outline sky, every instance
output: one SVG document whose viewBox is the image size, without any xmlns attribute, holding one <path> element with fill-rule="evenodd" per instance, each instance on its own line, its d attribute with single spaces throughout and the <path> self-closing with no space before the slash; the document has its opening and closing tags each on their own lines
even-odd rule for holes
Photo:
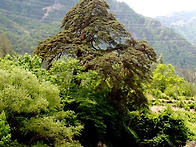
<svg viewBox="0 0 196 147">
<path fill-rule="evenodd" d="M 171 12 L 186 11 L 196 10 L 196 0 L 116 0 L 119 1 L 127 3 L 133 10 L 134 10 L 138 13 L 143 15 L 146 16 L 154 18 L 157 16 L 163 16 L 173 13 Z"/>
</svg>

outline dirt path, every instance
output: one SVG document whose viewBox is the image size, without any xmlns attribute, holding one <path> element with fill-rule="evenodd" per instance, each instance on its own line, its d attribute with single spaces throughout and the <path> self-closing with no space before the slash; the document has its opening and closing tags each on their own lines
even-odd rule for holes
<svg viewBox="0 0 196 147">
<path fill-rule="evenodd" d="M 157 105 L 153 106 L 150 108 L 153 113 L 158 113 L 166 108 L 166 106 L 160 106 Z M 174 107 L 176 106 L 171 106 L 172 110 L 177 111 L 181 110 L 179 111 L 185 111 L 185 109 L 184 108 Z M 190 109 L 190 112 L 195 112 L 195 110 L 194 109 Z"/>
<path fill-rule="evenodd" d="M 49 12 L 53 10 L 52 7 L 54 6 L 47 6 L 49 7 L 45 7 L 41 10 L 46 10 L 46 13 L 45 11 L 44 15 L 40 20 L 40 22 L 44 20 L 49 14 Z"/>
<path fill-rule="evenodd" d="M 45 12 L 43 17 L 39 20 L 40 22 L 44 20 L 49 14 L 50 11 L 57 9 L 57 10 L 63 8 L 63 5 L 59 4 L 55 4 L 47 7 L 42 8 L 42 10 L 46 10 L 46 12 Z"/>
</svg>

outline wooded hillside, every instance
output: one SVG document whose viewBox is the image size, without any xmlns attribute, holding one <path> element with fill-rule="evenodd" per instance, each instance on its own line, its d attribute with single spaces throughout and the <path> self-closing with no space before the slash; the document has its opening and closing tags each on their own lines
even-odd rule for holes
<svg viewBox="0 0 196 147">
<path fill-rule="evenodd" d="M 52 1 L 31 0 L 25 1 L 13 0 L 15 1 L 1 0 L 0 10 L 1 16 L 0 22 L 1 26 L 0 31 L 6 33 L 8 37 L 11 41 L 15 51 L 20 54 L 24 54 L 25 52 L 32 53 L 39 40 L 42 40 L 47 37 L 54 34 L 59 30 L 60 22 L 64 16 L 67 11 L 74 5 L 78 2 L 77 0 L 61 1 Z M 136 40 L 147 40 L 151 46 L 155 49 L 158 55 L 164 55 L 164 63 L 170 63 L 177 66 L 189 66 L 194 67 L 196 60 L 196 48 L 181 36 L 170 29 L 161 25 L 159 21 L 139 15 L 127 5 L 125 3 L 121 3 L 114 0 L 106 0 L 110 6 L 110 12 L 114 13 L 119 21 L 124 24 L 127 31 L 131 33 Z"/>
</svg>

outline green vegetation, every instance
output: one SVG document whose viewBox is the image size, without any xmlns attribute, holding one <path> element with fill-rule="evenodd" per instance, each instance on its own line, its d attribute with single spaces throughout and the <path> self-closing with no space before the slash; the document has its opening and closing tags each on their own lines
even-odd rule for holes
<svg viewBox="0 0 196 147">
<path fill-rule="evenodd" d="M 7 54 L 11 54 L 9 55 L 13 54 L 13 49 L 11 44 L 9 40 L 4 34 L 0 34 L 0 58 L 2 58 L 6 56 Z"/>
<path fill-rule="evenodd" d="M 95 70 L 105 79 L 101 84 L 107 85 L 107 89 L 110 91 L 107 96 L 107 99 L 120 107 L 125 107 L 131 101 L 140 105 L 147 103 L 143 93 L 143 88 L 141 84 L 149 79 L 150 67 L 152 63 L 156 62 L 156 55 L 153 49 L 148 45 L 146 41 L 136 41 L 124 28 L 122 24 L 118 22 L 112 14 L 108 12 L 109 6 L 105 1 L 81 1 L 67 13 L 62 22 L 62 26 L 64 30 L 49 38 L 44 41 L 40 42 L 34 53 L 41 57 L 43 61 L 47 61 L 47 69 L 49 69 L 52 65 L 53 60 L 61 58 L 61 56 L 66 55 L 70 57 L 74 57 L 80 60 L 80 64 L 85 67 L 82 71 Z M 123 45 L 121 40 L 125 38 L 128 38 Z M 76 70 L 74 74 L 78 74 Z M 71 16 L 74 19 L 70 19 Z M 137 80 L 142 79 L 144 80 Z"/>
<path fill-rule="evenodd" d="M 196 16 L 196 10 L 192 11 L 188 11 L 178 12 L 172 14 L 168 17 L 169 16 L 161 16 L 156 18 L 160 21 L 161 21 L 161 23 L 173 29 L 184 37 L 190 42 L 195 45 L 196 45 L 195 41 L 196 41 L 196 23 L 195 14 Z"/>
<path fill-rule="evenodd" d="M 57 146 L 79 146 L 79 141 L 84 146 L 95 146 L 100 140 L 109 146 L 127 146 L 131 145 L 136 146 L 160 146 L 161 143 L 167 146 L 171 146 L 184 145 L 188 139 L 194 139 L 194 129 L 195 116 L 187 111 L 187 114 L 179 112 L 177 113 L 170 109 L 158 114 L 153 114 L 146 108 L 140 108 L 136 107 L 132 104 L 126 106 L 126 111 L 107 100 L 107 96 L 110 91 L 107 85 L 103 85 L 103 80 L 96 71 L 90 70 L 85 73 L 78 60 L 70 58 L 70 59 L 65 58 L 54 62 L 52 67 L 48 70 L 41 68 L 41 59 L 35 56 L 26 55 L 23 57 L 18 56 L 14 57 L 7 56 L 0 61 L 1 71 L 1 105 L 1 109 L 6 116 L 2 115 L 3 125 L 5 126 L 7 137 L 6 143 L 10 145 L 24 146 L 29 144 L 37 146 L 48 146 L 52 145 Z M 73 73 L 77 70 L 77 74 Z M 185 120 L 181 118 L 189 118 Z M 189 129 L 187 127 L 188 123 Z"/>
<path fill-rule="evenodd" d="M 176 75 L 174 67 L 171 64 L 167 65 L 162 64 L 158 64 L 156 68 L 153 72 L 153 82 L 151 86 L 152 86 L 155 91 L 153 92 L 156 93 L 164 93 L 169 96 L 175 99 L 179 96 L 191 96 L 190 86 L 186 83 L 184 79 Z M 155 96 L 157 97 L 159 94 Z"/>
<path fill-rule="evenodd" d="M 8 145 L 11 140 L 11 137 L 10 130 L 11 132 L 9 124 L 7 122 L 6 117 L 4 111 L 2 111 L 0 115 L 0 146 L 4 146 Z"/>
<path fill-rule="evenodd" d="M 150 45 L 154 48 L 158 55 L 162 55 L 164 59 L 164 63 L 167 64 L 172 64 L 172 65 L 181 67 L 188 66 L 195 67 L 196 60 L 196 53 L 195 55 L 196 48 L 184 38 L 173 30 L 164 26 L 158 21 L 154 19 L 146 17 L 143 16 L 138 14 L 127 5 L 124 3 L 118 3 L 114 5 L 111 1 L 109 3 L 118 20 L 125 25 L 127 31 L 132 33 L 135 39 L 140 40 L 147 40 Z M 119 11 L 114 11 L 117 10 Z"/>
<path fill-rule="evenodd" d="M 196 135 L 195 128 L 196 117 L 195 112 L 196 108 L 195 99 L 196 101 L 195 94 L 195 88 L 193 88 L 195 84 L 192 84 L 187 82 L 182 78 L 176 75 L 175 71 L 173 66 L 171 65 L 158 64 L 156 68 L 153 72 L 153 81 L 150 85 L 150 90 L 147 90 L 149 100 L 151 105 L 154 106 L 158 107 L 161 109 L 159 110 L 164 109 L 167 107 L 174 109 L 176 114 L 174 114 L 180 118 L 184 118 L 185 122 L 186 120 L 186 125 L 188 126 L 191 131 L 190 138 L 188 139 L 193 140 L 195 140 Z"/>
<path fill-rule="evenodd" d="M 0 65 L 1 68 L 0 73 L 0 80 L 1 78 L 0 88 L 1 92 L 0 93 L 1 108 L 5 113 L 6 117 L 11 129 L 11 135 L 13 142 L 16 138 L 19 143 L 27 144 L 37 144 L 40 140 L 45 143 L 57 146 L 59 144 L 66 146 L 68 144 L 77 146 L 78 142 L 72 140 L 73 136 L 77 136 L 80 132 L 83 127 L 75 120 L 76 116 L 73 111 L 64 111 L 62 107 L 61 100 L 59 96 L 59 90 L 57 86 L 50 83 L 50 82 L 38 77 L 45 74 L 42 72 L 38 73 L 37 69 L 40 68 L 40 59 L 36 57 L 32 58 L 28 55 L 25 55 L 23 59 L 19 57 L 11 58 L 13 57 L 8 56 L 3 60 L 1 60 Z"/>
<path fill-rule="evenodd" d="M 137 132 L 140 139 L 140 146 L 152 146 L 159 147 L 157 146 L 170 147 L 175 147 L 180 145 L 184 146 L 187 139 L 188 130 L 185 124 L 185 121 L 177 115 L 170 109 L 166 109 L 166 110 L 162 112 L 158 115 L 154 115 L 147 113 L 138 113 L 137 111 L 133 112 L 130 113 L 131 119 L 130 126 L 134 126 L 133 129 L 136 133 Z"/>
<path fill-rule="evenodd" d="M 186 103 L 190 99 L 194 102 L 194 86 L 177 76 L 172 65 L 157 64 L 156 54 L 151 46 L 145 41 L 137 41 L 129 34 L 121 23 L 117 21 L 113 14 L 108 12 L 109 6 L 104 0 L 80 0 L 78 4 L 67 12 L 63 20 L 61 26 L 63 30 L 45 40 L 40 42 L 35 51 L 33 57 L 28 54 L 22 55 L 8 55 L 0 59 L 0 145 L 4 147 L 9 146 L 26 147 L 24 146 L 43 147 L 51 146 L 58 147 L 76 147 L 83 146 L 92 147 L 96 146 L 98 142 L 103 143 L 109 147 L 124 147 L 129 146 L 142 147 L 163 146 L 167 147 L 184 146 L 190 140 L 194 140 L 196 136 L 195 131 L 195 114 L 187 110 L 193 110 L 196 106 L 190 106 L 189 109 L 184 107 L 181 103 L 178 105 L 179 99 Z M 168 104 L 168 108 L 158 113 L 151 113 L 150 106 L 155 105 L 164 106 L 169 101 L 176 103 L 176 107 L 182 106 L 184 112 L 173 110 L 173 105 Z M 151 70 L 156 66 L 155 71 Z"/>
<path fill-rule="evenodd" d="M 67 1 L 63 0 L 59 0 L 55 2 L 54 0 L 43 1 L 39 0 L 31 0 L 25 1 L 17 0 L 11 1 L 5 0 L 1 0 L 0 13 L 0 22 L 1 26 L 0 28 L 0 32 L 4 32 L 11 42 L 13 46 L 14 51 L 20 54 L 24 54 L 27 53 L 32 54 L 34 49 L 37 44 L 38 40 L 43 40 L 48 37 L 55 34 L 59 29 L 60 22 L 67 11 L 79 1 L 77 0 L 71 0 Z M 154 19 L 148 18 L 138 14 L 127 5 L 124 3 L 118 2 L 114 0 L 106 0 L 109 5 L 111 9 L 109 11 L 115 14 L 116 18 L 122 23 L 124 24 L 127 31 L 132 33 L 133 37 L 138 40 L 147 40 L 150 45 L 154 48 L 158 55 L 164 55 L 164 63 L 169 63 L 175 66 L 183 67 L 188 66 L 195 67 L 196 59 L 196 48 L 188 42 L 183 37 L 176 33 L 171 29 L 162 26 L 160 22 Z M 46 17 L 43 15 L 47 13 L 46 6 L 50 11 Z"/>
<path fill-rule="evenodd" d="M 175 72 L 174 67 L 171 65 L 158 64 L 156 68 L 153 72 L 153 81 L 150 86 L 150 93 L 160 101 L 171 103 L 177 102 L 176 103 L 176 104 L 178 107 L 182 107 L 187 108 L 183 106 L 185 105 L 183 104 L 188 104 L 185 106 L 191 106 L 192 109 L 195 109 L 195 104 L 193 103 L 195 95 L 195 89 L 193 89 L 194 85 L 185 81 L 182 77 L 177 76 Z"/>
</svg>

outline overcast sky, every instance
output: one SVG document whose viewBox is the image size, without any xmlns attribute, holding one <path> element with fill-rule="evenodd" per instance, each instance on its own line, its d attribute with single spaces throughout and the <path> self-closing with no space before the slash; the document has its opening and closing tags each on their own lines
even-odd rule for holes
<svg viewBox="0 0 196 147">
<path fill-rule="evenodd" d="M 167 15 L 173 12 L 178 11 L 187 11 L 196 10 L 196 0 L 116 0 L 122 2 L 122 1 L 126 3 L 138 13 L 139 13 L 145 16 L 152 17 Z"/>
</svg>

